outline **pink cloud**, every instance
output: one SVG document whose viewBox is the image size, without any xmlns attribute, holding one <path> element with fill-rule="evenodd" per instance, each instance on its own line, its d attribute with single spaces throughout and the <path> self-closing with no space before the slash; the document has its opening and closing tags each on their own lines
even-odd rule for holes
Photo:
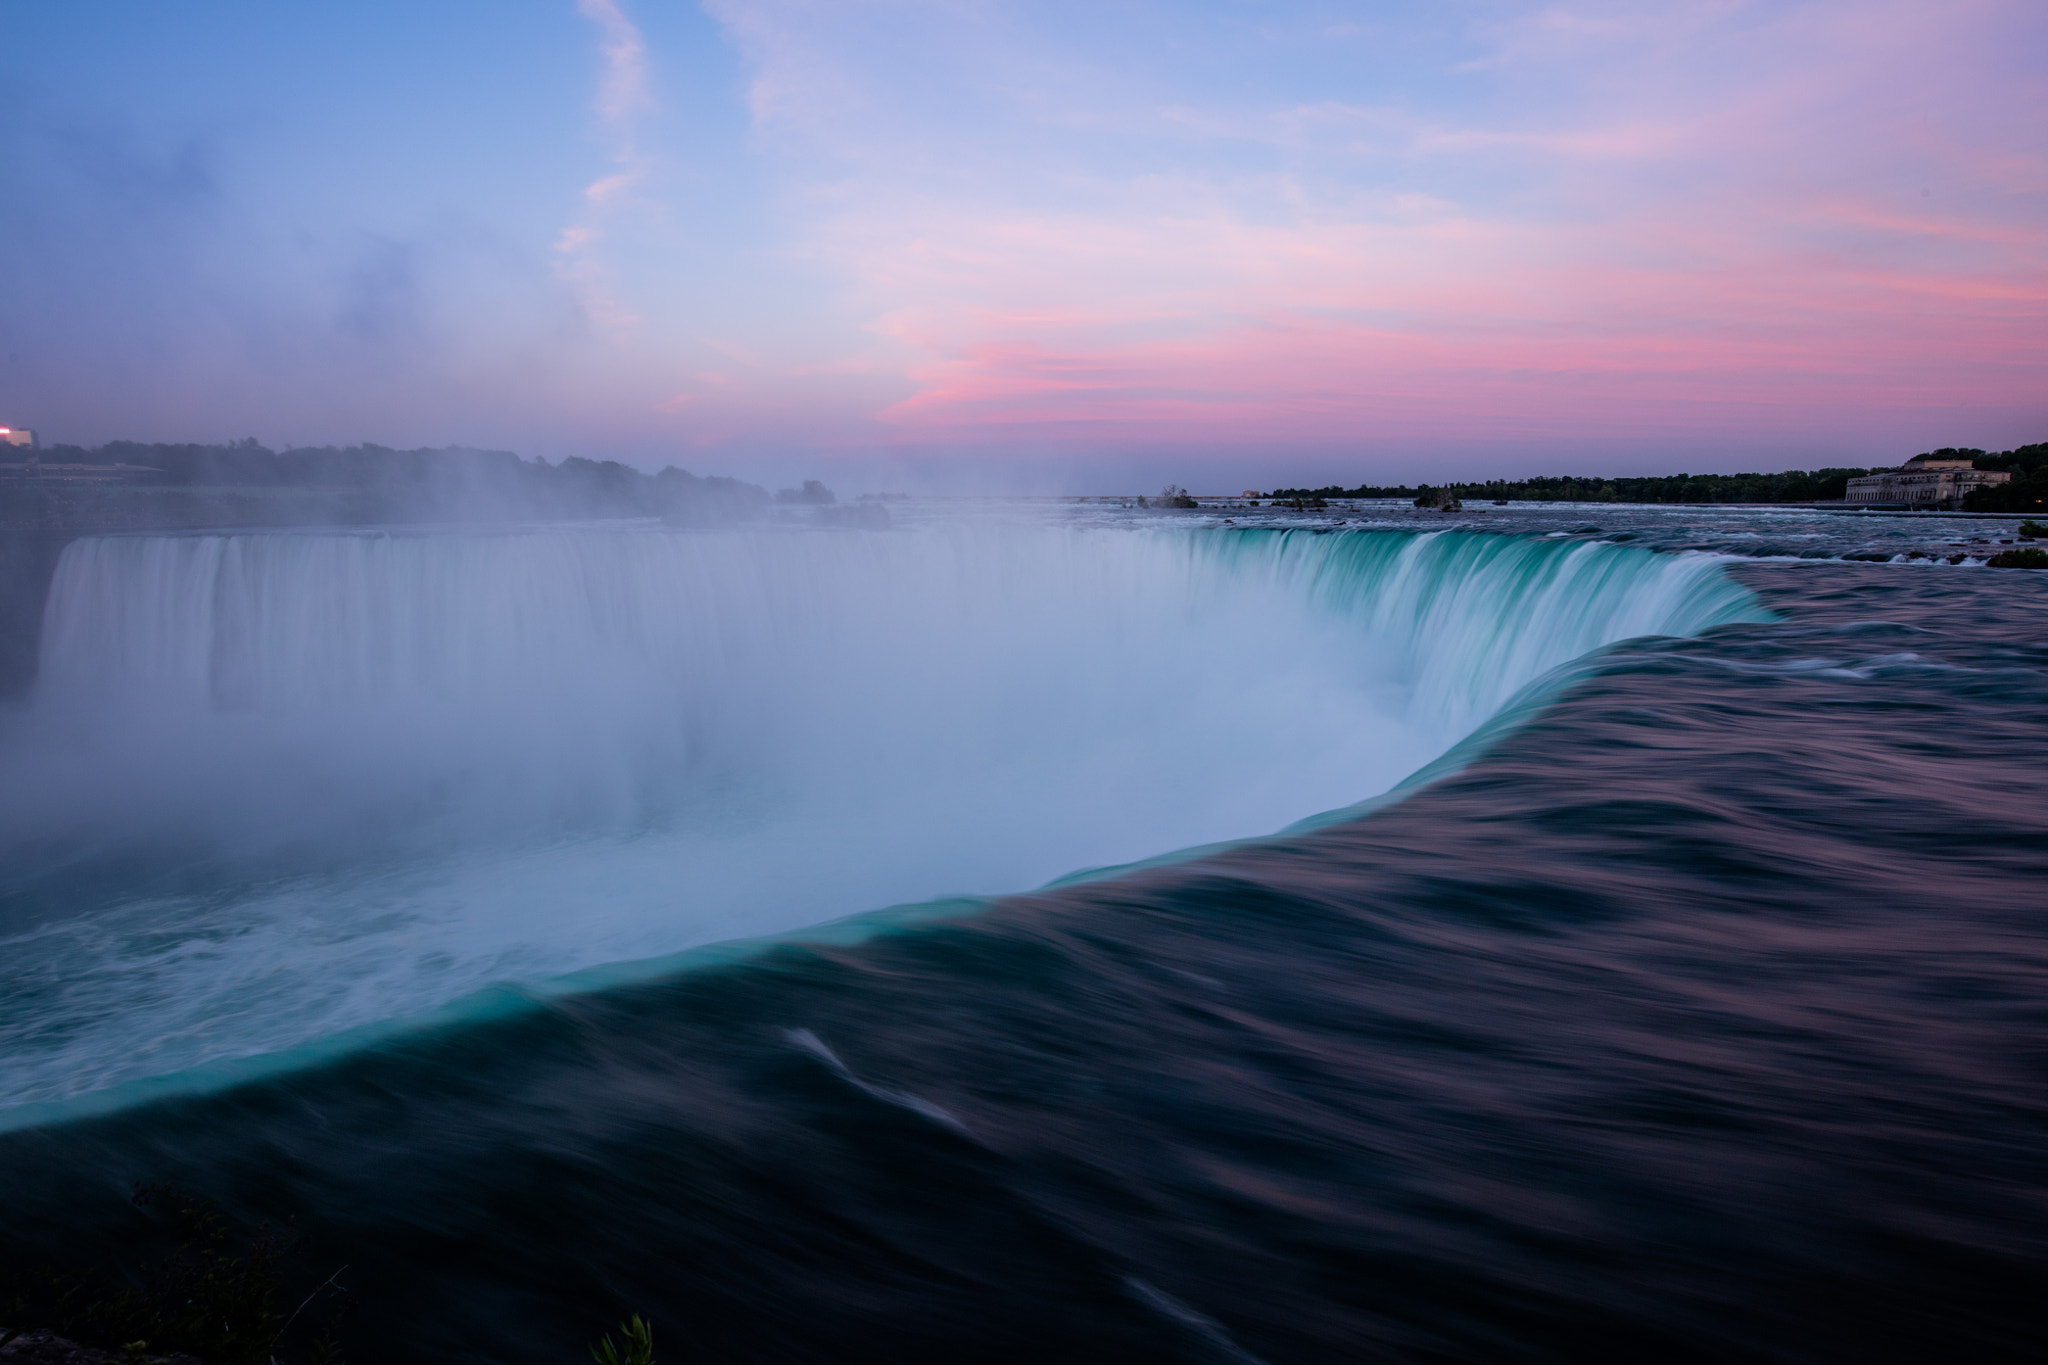
<svg viewBox="0 0 2048 1365">
<path fill-rule="evenodd" d="M 1937 240 L 1990 246 L 1991 255 L 1893 264 L 1889 243 L 1804 241 L 1806 226 L 1874 228 L 1891 237 L 1907 219 L 1871 221 L 1825 204 L 1782 206 L 1771 232 L 1759 235 L 1748 204 L 1729 204 L 1733 216 L 1630 220 L 1596 231 L 1442 222 L 1412 228 L 1252 230 L 1239 223 L 1169 235 L 1078 230 L 1064 238 L 1047 224 L 993 224 L 983 236 L 1016 252 L 980 287 L 976 306 L 931 302 L 890 315 L 879 328 L 914 353 L 906 372 L 918 391 L 879 414 L 900 437 L 944 442 L 1054 428 L 1209 441 L 1224 437 L 1315 443 L 1352 439 L 1377 427 L 1498 430 L 1517 420 L 1697 424 L 1732 409 L 1800 402 L 1816 409 L 2011 401 L 2038 390 L 2048 366 L 2048 275 L 2007 258 L 2007 247 L 2029 254 L 2037 238 L 2024 232 L 1949 223 Z M 897 284 L 958 293 L 995 247 L 886 263 L 876 270 Z"/>
<path fill-rule="evenodd" d="M 830 282 L 836 313 L 865 325 L 834 341 L 751 354 L 728 389 L 667 380 L 662 410 L 688 432 L 804 429 L 853 446 L 1337 445 L 1401 433 L 1503 439 L 1534 429 L 1753 440 L 1772 429 L 1872 428 L 1900 414 L 2048 413 L 2048 162 L 2026 131 L 2048 117 L 2048 91 L 2011 58 L 2042 25 L 2021 0 L 1965 0 L 1941 10 L 1904 0 L 1813 0 L 1765 9 L 1737 0 L 1527 5 L 1479 34 L 1485 54 L 1440 83 L 1487 82 L 1499 100 L 1351 97 L 1215 98 L 1100 69 L 1007 2 L 712 0 L 748 60 L 758 145 L 781 172 L 786 258 Z M 913 36 L 916 73 L 942 70 L 989 107 L 915 108 L 897 34 Z"/>
</svg>

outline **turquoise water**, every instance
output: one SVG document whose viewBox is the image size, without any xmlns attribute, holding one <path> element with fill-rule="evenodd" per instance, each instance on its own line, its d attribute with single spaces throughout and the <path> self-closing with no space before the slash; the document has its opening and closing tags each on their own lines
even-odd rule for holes
<svg viewBox="0 0 2048 1365">
<path fill-rule="evenodd" d="M 71 545 L 51 589 L 39 688 L 5 735 L 7 934 L 0 948 L 0 1104 L 61 1102 L 418 1017 L 496 987 L 534 988 L 566 974 L 788 931 L 895 904 L 1022 889 L 1083 869 L 1266 832 L 1391 789 L 1560 665 L 1614 640 L 1756 616 L 1749 597 L 1707 561 L 1612 545 L 1448 533 L 1224 531 L 958 522 L 884 532 L 682 534 L 642 527 L 498 534 L 105 537 Z"/>
<path fill-rule="evenodd" d="M 1539 510 L 1520 534 L 1002 521 L 842 535 L 670 540 L 640 530 L 393 542 L 349 537 L 95 542 L 66 564 L 46 687 L 8 732 L 8 759 L 45 793 L 10 852 L 3 1263 L 145 1252 L 153 1225 L 123 1199 L 129 1180 L 171 1180 L 216 1196 L 236 1219 L 294 1218 L 361 1303 L 343 1330 L 359 1359 L 560 1360 L 634 1310 L 684 1357 L 722 1360 L 2025 1359 L 2035 1337 L 2048 1191 L 2042 1148 L 2048 949 L 2035 894 L 2048 872 L 2048 578 L 1945 563 L 1955 525 L 1909 522 L 1892 563 L 1799 562 L 1763 518 L 1673 512 L 1563 526 Z M 934 866 L 965 899 L 838 925 L 834 915 L 929 897 Z M 204 741 L 140 748 L 110 719 L 133 713 Z M 1813 520 L 1821 549 L 1868 554 L 1870 526 Z M 687 570 L 690 612 L 655 611 Z M 1077 868 L 1138 865 L 1017 895 Z M 602 698 L 568 727 L 550 724 L 574 696 Z M 837 800 L 777 804 L 808 781 Z"/>
</svg>

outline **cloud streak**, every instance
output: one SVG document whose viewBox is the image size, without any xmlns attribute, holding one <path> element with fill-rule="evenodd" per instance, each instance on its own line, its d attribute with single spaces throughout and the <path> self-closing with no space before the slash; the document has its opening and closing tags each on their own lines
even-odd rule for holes
<svg viewBox="0 0 2048 1365">
<path fill-rule="evenodd" d="M 585 313 L 603 329 L 618 336 L 631 330 L 641 320 L 619 299 L 614 270 L 601 249 L 610 225 L 649 176 L 649 163 L 639 144 L 639 120 L 651 107 L 645 38 L 615 0 L 577 0 L 577 12 L 599 29 L 602 69 L 592 106 L 606 143 L 611 170 L 586 186 L 581 194 L 582 210 L 577 220 L 563 229 L 555 245 L 559 272 L 572 286 Z"/>
<path fill-rule="evenodd" d="M 2041 79 L 2010 66 L 1993 102 L 1975 88 L 2021 36 L 2048 37 L 2028 5 L 1982 0 L 1938 13 L 1902 3 L 1503 6 L 1416 76 L 1331 74 L 1305 46 L 1232 34 L 1227 12 L 1203 8 L 1175 32 L 1182 51 L 1246 44 L 1241 64 L 1298 67 L 1264 88 L 1204 82 L 1200 59 L 1112 69 L 1117 34 L 1076 48 L 1064 10 L 1033 24 L 1024 6 L 849 2 L 828 14 L 798 0 L 720 0 L 716 7 L 754 63 L 757 126 L 806 193 L 803 250 L 839 271 L 915 391 L 876 413 L 882 440 L 916 444 L 1270 442 L 1300 447 L 1570 428 L 1699 441 L 1840 428 L 1851 440 L 1972 409 L 2005 424 L 2048 418 L 2048 276 L 2041 159 L 2020 131 L 2048 112 Z M 972 93 L 934 120 L 906 61 Z M 920 19 L 911 56 L 866 43 L 862 26 L 901 22 L 906 10 Z"/>
<path fill-rule="evenodd" d="M 640 11 L 632 0 L 581 0 L 508 13 L 486 35 L 445 7 L 397 6 L 406 41 L 309 6 L 182 11 L 111 30 L 56 6 L 21 53 L 25 84 L 0 92 L 1 225 L 11 243 L 0 399 L 22 422 L 75 435 L 466 442 L 721 465 L 833 457 L 1077 469 L 1133 451 L 1206 451 L 1258 485 L 1263 462 L 1410 478 L 1455 458 L 1459 477 L 1526 468 L 1537 449 L 1610 449 L 1615 468 L 1664 450 L 1696 469 L 1816 458 L 1868 463 L 1939 444 L 2008 445 L 2048 434 L 2048 127 L 2048 9 L 2028 0 L 1428 0 L 723 0 Z"/>
</svg>

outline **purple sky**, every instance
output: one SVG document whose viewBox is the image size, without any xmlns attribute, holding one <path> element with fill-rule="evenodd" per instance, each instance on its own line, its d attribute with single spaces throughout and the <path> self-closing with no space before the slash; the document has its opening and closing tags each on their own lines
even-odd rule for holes
<svg viewBox="0 0 2048 1365">
<path fill-rule="evenodd" d="M 9 79 L 0 89 L 0 423 L 37 427 L 46 442 L 122 439 L 472 444 L 874 487 L 1120 491 L 1174 478 L 1203 490 L 1307 481 L 1881 464 L 1939 444 L 2003 446 L 2048 438 L 2048 11 L 2035 0 L 1598 3 L 1005 0 L 572 0 L 304 6 L 77 2 L 8 10 Z"/>
</svg>

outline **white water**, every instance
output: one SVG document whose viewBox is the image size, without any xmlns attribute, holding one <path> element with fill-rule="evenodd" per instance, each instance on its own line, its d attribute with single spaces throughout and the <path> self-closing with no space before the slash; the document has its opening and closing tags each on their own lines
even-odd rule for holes
<svg viewBox="0 0 2048 1365">
<path fill-rule="evenodd" d="M 1442 533 L 1322 535 L 959 524 L 900 531 L 677 533 L 640 529 L 411 536 L 296 534 L 89 539 L 68 548 L 51 593 L 37 696 L 0 734 L 0 1104 L 60 1098 L 427 1011 L 480 988 L 795 928 L 890 903 L 1027 888 L 1073 870 L 1261 832 L 1379 793 L 1442 752 L 1545 671 L 1604 643 L 1643 633 L 1686 633 L 1756 612 L 1709 562 L 1619 547 Z"/>
</svg>

